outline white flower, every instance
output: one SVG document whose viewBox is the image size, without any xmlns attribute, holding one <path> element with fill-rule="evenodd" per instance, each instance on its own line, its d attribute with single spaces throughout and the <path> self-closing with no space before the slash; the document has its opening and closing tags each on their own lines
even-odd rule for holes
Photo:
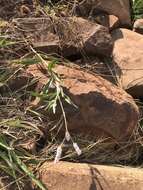
<svg viewBox="0 0 143 190">
<path fill-rule="evenodd" d="M 60 146 L 58 146 L 56 153 L 55 160 L 54 158 L 54 163 L 60 162 L 58 161 L 60 160 L 62 153 L 62 147 Z"/>
<path fill-rule="evenodd" d="M 78 143 L 73 143 L 73 146 L 76 152 L 79 156 L 83 153 L 82 152 L 78 145 L 76 144 Z"/>
<path fill-rule="evenodd" d="M 65 139 L 68 141 L 70 141 L 71 137 L 68 131 L 66 131 L 65 135 Z"/>
</svg>

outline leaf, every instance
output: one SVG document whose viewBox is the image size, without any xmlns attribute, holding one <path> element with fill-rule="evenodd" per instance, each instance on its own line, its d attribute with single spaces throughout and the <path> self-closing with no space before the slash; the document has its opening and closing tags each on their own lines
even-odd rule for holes
<svg viewBox="0 0 143 190">
<path fill-rule="evenodd" d="M 9 174 L 9 175 L 13 177 L 13 174 L 11 169 L 9 169 L 13 167 L 12 164 L 7 156 L 4 152 L 0 151 L 0 156 L 4 162 L 5 161 L 7 163 L 8 167 L 7 167 L 4 165 L 1 164 L 3 163 L 0 164 L 1 168 L 3 168 L 5 172 Z M 7 168 L 7 170 L 5 169 Z"/>
<path fill-rule="evenodd" d="M 34 176 L 34 175 L 28 168 L 19 158 L 13 151 L 12 154 L 13 158 L 18 165 L 21 169 L 23 171 L 24 171 L 25 174 L 29 176 L 34 183 L 42 190 L 47 190 L 47 188 L 43 185 L 45 184 L 41 184 L 43 183 Z"/>
<path fill-rule="evenodd" d="M 57 103 L 55 101 L 52 107 L 54 115 L 56 112 Z"/>
<path fill-rule="evenodd" d="M 7 144 L 4 137 L 1 135 L 0 136 L 0 147 L 1 147 L 7 150 L 13 150 L 13 148 L 10 148 Z"/>
<path fill-rule="evenodd" d="M 54 69 L 55 63 L 54 61 L 50 61 L 48 64 L 48 70 L 51 71 L 52 71 L 53 67 Z"/>
<path fill-rule="evenodd" d="M 134 0 L 133 3 L 133 8 L 132 6 L 133 11 L 133 15 L 132 16 L 134 20 L 138 19 L 139 18 L 143 18 L 143 1 L 141 0 Z"/>
<path fill-rule="evenodd" d="M 0 37 L 0 48 L 4 48 L 8 46 L 13 45 L 19 42 L 14 41 L 11 41 L 3 37 Z"/>
<path fill-rule="evenodd" d="M 42 62 L 37 58 L 25 58 L 27 59 L 22 59 L 20 62 L 20 64 L 26 65 L 27 66 L 39 63 Z"/>
<path fill-rule="evenodd" d="M 13 175 L 9 167 L 7 167 L 4 165 L 0 164 L 0 169 L 2 170 L 7 174 L 12 177 L 13 177 Z"/>
</svg>

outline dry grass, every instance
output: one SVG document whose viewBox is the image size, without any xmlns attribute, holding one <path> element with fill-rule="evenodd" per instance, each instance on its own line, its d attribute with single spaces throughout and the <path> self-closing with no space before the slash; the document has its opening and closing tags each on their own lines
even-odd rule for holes
<svg viewBox="0 0 143 190">
<path fill-rule="evenodd" d="M 63 126 L 63 116 L 60 121 L 52 121 L 48 116 L 43 114 L 43 112 L 33 110 L 29 106 L 33 98 L 32 93 L 34 90 L 33 85 L 37 82 L 30 77 L 24 75 L 24 69 L 30 64 L 40 64 L 44 59 L 52 62 L 54 58 L 52 56 L 34 53 L 28 43 L 22 38 L 14 33 L 11 33 L 12 29 L 8 27 L 7 21 L 2 20 L 0 24 L 0 103 L 0 168 L 4 171 L 0 173 L 6 182 L 3 186 L 7 185 L 6 189 L 12 186 L 9 184 L 15 184 L 14 189 L 23 189 L 23 185 L 25 178 L 29 177 L 29 179 L 34 181 L 39 187 L 43 188 L 39 181 L 36 180 L 29 171 L 31 168 L 34 174 L 37 171 L 39 166 L 46 160 L 54 160 L 56 151 L 62 140 L 58 134 L 59 128 Z M 114 141 L 114 142 L 109 139 L 102 139 L 98 140 L 93 137 L 85 136 L 78 136 L 74 134 L 71 134 L 73 141 L 77 143 L 82 151 L 82 155 L 78 156 L 73 147 L 72 143 L 66 142 L 64 141 L 62 148 L 63 152 L 61 159 L 62 160 L 78 162 L 83 162 L 103 164 L 126 165 L 142 166 L 143 143 L 142 130 L 143 125 L 142 120 L 138 123 L 138 127 L 134 132 L 132 136 L 128 141 L 119 143 Z M 67 6 L 67 12 L 73 8 L 73 3 L 72 1 L 66 4 L 62 0 L 61 3 L 55 5 L 54 9 L 49 7 L 41 7 L 38 3 L 37 7 L 32 6 L 32 15 L 40 14 L 42 15 L 47 14 L 61 14 L 63 10 Z M 92 73 L 98 70 L 99 65 L 94 65 L 90 66 L 84 65 L 84 69 Z M 19 165 L 17 160 L 12 157 L 11 151 L 19 158 L 26 167 L 25 171 Z M 16 89 L 11 87 L 16 84 L 18 79 L 25 79 L 26 76 L 26 82 Z M 112 68 L 108 68 L 112 76 L 116 81 L 118 83 L 117 77 Z M 12 16 L 20 15 L 16 11 Z M 140 109 L 142 110 L 142 103 L 139 102 Z M 61 64 L 64 59 L 58 59 Z M 104 77 L 108 77 L 106 73 L 103 73 Z M 5 0 L 5 7 L 7 10 L 7 5 Z M 54 128 L 56 132 L 50 130 Z M 15 1 L 11 1 L 11 3 L 15 3 Z M 8 15 L 5 19 L 9 19 Z M 8 175 L 10 178 L 6 179 Z"/>
</svg>

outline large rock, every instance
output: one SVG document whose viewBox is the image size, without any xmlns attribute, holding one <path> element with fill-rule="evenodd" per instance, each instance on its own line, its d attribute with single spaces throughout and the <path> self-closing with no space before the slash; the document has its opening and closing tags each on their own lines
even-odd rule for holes
<svg viewBox="0 0 143 190">
<path fill-rule="evenodd" d="M 102 190 L 100 189 L 107 190 L 142 190 L 143 184 L 143 180 L 142 178 L 143 174 L 143 170 L 141 169 L 126 168 L 109 166 L 96 165 L 84 164 L 72 163 L 64 162 L 60 162 L 56 164 L 46 162 L 48 163 L 44 163 L 39 172 L 40 178 L 49 190 Z"/>
<path fill-rule="evenodd" d="M 119 18 L 122 25 L 131 25 L 130 12 L 130 5 L 129 0 L 109 0 L 111 1 L 103 0 L 82 0 L 77 7 L 76 12 L 81 16 L 87 16 L 97 14 L 101 12 L 101 11 L 106 12 L 110 15 L 114 15 L 118 17 Z"/>
<path fill-rule="evenodd" d="M 50 18 L 22 18 L 14 19 L 13 22 L 17 28 L 17 32 L 21 32 L 31 41 L 33 45 L 36 49 L 44 51 L 47 53 L 58 53 L 62 54 L 67 57 L 72 55 L 79 54 L 83 53 L 89 55 L 95 55 L 110 56 L 112 52 L 113 46 L 112 40 L 107 28 L 98 24 L 96 24 L 82 18 L 72 17 L 74 18 L 69 17 L 65 18 L 54 18 L 56 19 Z"/>
<path fill-rule="evenodd" d="M 125 29 L 118 29 L 112 32 L 112 36 L 114 41 L 114 46 L 113 55 L 115 63 L 117 66 L 117 75 L 119 76 L 122 87 L 128 91 L 132 96 L 137 97 L 143 97 L 143 36 L 139 34 L 129 30 Z"/>
<path fill-rule="evenodd" d="M 66 66 L 58 65 L 55 70 L 62 78 L 62 84 L 66 93 L 66 94 L 70 96 L 72 101 L 79 107 L 77 109 L 70 105 L 65 104 L 64 107 L 66 114 L 68 123 L 68 127 L 71 132 L 78 133 L 88 134 L 99 137 L 104 136 L 109 136 L 118 140 L 125 137 L 130 136 L 137 125 L 138 117 L 138 109 L 131 96 L 125 92 L 104 79 L 97 75 L 93 75 L 75 68 L 71 68 Z M 39 78 L 39 83 L 42 85 L 47 84 L 48 78 L 37 69 L 33 65 L 26 71 Z M 57 111 L 56 116 L 59 115 Z"/>
</svg>

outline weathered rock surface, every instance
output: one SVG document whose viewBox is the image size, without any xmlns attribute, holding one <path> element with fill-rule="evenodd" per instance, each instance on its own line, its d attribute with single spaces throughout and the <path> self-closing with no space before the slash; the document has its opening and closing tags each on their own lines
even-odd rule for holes
<svg viewBox="0 0 143 190">
<path fill-rule="evenodd" d="M 143 19 L 137 19 L 134 24 L 133 26 L 133 30 L 138 33 L 143 34 Z"/>
<path fill-rule="evenodd" d="M 119 19 L 117 19 L 119 18 L 113 15 L 109 15 L 108 26 L 108 27 L 110 31 L 114 29 L 119 27 L 120 23 Z"/>
<path fill-rule="evenodd" d="M 143 184 L 143 180 L 142 178 L 143 174 L 143 170 L 141 169 L 125 168 L 108 166 L 96 165 L 84 164 L 72 163 L 64 162 L 60 162 L 56 164 L 52 163 L 44 163 L 39 173 L 41 179 L 48 189 L 49 190 L 84 190 L 102 190 L 100 189 L 107 190 L 142 190 Z"/>
<path fill-rule="evenodd" d="M 72 106 L 68 105 L 64 105 L 65 110 L 68 122 L 68 127 L 70 131 L 77 133 L 82 133 L 91 134 L 98 137 L 105 136 L 109 136 L 114 138 L 119 139 L 123 138 L 132 134 L 132 132 L 136 127 L 138 119 L 138 109 L 131 96 L 125 92 L 104 79 L 97 75 L 93 75 L 85 72 L 78 69 L 72 68 L 66 66 L 58 65 L 55 70 L 62 78 L 62 84 L 66 93 L 70 96 L 72 100 L 78 107 L 78 110 Z M 35 77 L 39 77 L 39 83 L 43 85 L 47 83 L 48 79 L 45 75 L 40 72 L 35 66 L 30 66 L 27 71 Z"/>
<path fill-rule="evenodd" d="M 122 25 L 131 25 L 130 12 L 130 5 L 129 0 L 109 0 L 111 1 L 103 0 L 82 0 L 77 7 L 76 11 L 80 16 L 84 16 L 86 17 L 92 15 L 94 16 L 95 15 L 101 12 L 101 11 L 106 12 L 110 15 L 114 15 L 118 17 Z"/>
<path fill-rule="evenodd" d="M 117 17 L 113 15 L 109 15 L 106 13 L 100 12 L 102 13 L 99 13 L 95 16 L 92 17 L 91 15 L 90 21 L 91 19 L 92 21 L 97 23 L 108 28 L 110 31 L 114 29 L 119 28 L 120 24 L 120 22 L 118 18 L 119 17 Z"/>
<path fill-rule="evenodd" d="M 82 18 L 72 17 L 74 18 L 57 18 L 54 20 L 50 18 L 22 18 L 14 19 L 13 23 L 16 25 L 17 31 L 25 33 L 23 34 L 32 41 L 34 47 L 47 53 L 59 53 L 64 55 L 62 56 L 69 56 L 77 54 L 82 53 L 89 55 L 95 55 L 110 56 L 112 52 L 113 46 L 112 40 L 107 28 L 98 24 L 96 24 Z"/>
<path fill-rule="evenodd" d="M 97 57 L 93 56 L 93 57 L 91 56 L 87 58 L 85 58 L 79 59 L 74 62 L 76 64 L 82 67 L 83 67 L 89 72 L 93 74 L 96 74 L 109 81 L 112 83 L 117 85 L 118 87 L 118 81 L 116 77 L 116 69 L 113 67 L 115 67 L 113 63 L 112 64 L 112 59 L 106 59 L 102 60 Z"/>
<path fill-rule="evenodd" d="M 118 75 L 121 81 L 120 81 L 123 88 L 127 90 L 132 96 L 137 97 L 143 97 L 143 36 L 139 34 L 129 30 L 125 29 L 118 29 L 112 32 L 112 36 L 114 41 L 114 47 L 113 54 L 114 60 L 118 67 L 117 72 Z"/>
</svg>

